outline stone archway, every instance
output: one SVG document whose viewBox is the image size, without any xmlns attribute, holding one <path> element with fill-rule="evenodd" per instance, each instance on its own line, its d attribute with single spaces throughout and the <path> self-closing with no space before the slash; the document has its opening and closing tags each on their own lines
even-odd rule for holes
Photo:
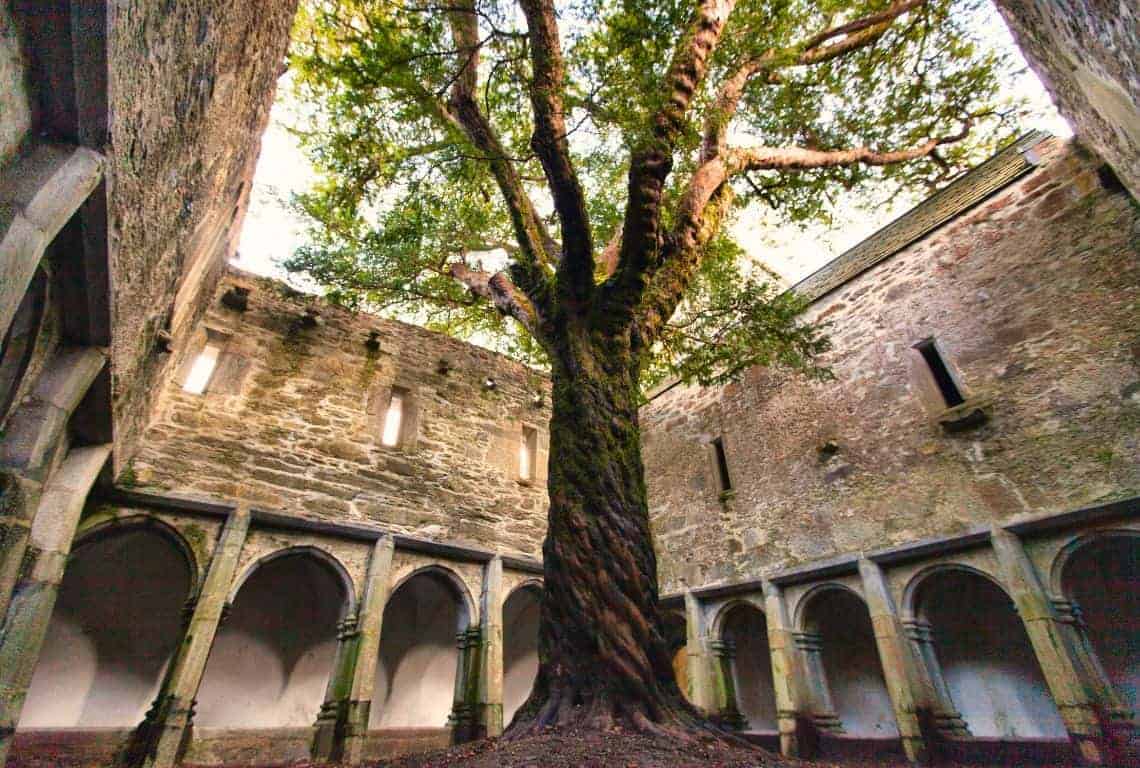
<svg viewBox="0 0 1140 768">
<path fill-rule="evenodd" d="M 541 605 L 541 588 L 536 585 L 526 585 L 510 593 L 503 606 L 503 723 L 509 723 L 517 710 L 528 698 L 538 671 L 538 633 Z"/>
<path fill-rule="evenodd" d="M 307 726 L 314 722 L 323 701 L 336 652 L 338 622 L 344 617 L 351 600 L 341 574 L 322 558 L 303 548 L 276 553 L 257 564 L 240 584 L 228 616 L 217 634 L 199 691 L 195 726 L 237 729 Z"/>
</svg>

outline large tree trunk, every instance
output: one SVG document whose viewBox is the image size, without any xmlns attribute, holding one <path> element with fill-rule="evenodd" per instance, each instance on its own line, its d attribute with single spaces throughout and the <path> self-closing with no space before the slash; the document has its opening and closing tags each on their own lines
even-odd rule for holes
<svg viewBox="0 0 1140 768">
<path fill-rule="evenodd" d="M 550 726 L 602 729 L 618 726 L 634 730 L 678 735 L 705 727 L 704 721 L 682 696 L 675 681 L 658 604 L 657 564 L 650 533 L 638 421 L 638 363 L 627 339 L 600 339 L 583 333 L 563 345 L 554 361 L 549 481 L 550 509 L 544 551 L 545 587 L 540 634 L 540 668 L 532 695 L 516 716 L 506 735 L 511 739 Z"/>
</svg>

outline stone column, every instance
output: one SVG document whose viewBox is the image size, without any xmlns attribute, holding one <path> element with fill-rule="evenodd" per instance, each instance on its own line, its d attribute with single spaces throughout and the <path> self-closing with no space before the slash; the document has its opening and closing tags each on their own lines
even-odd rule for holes
<svg viewBox="0 0 1140 768">
<path fill-rule="evenodd" d="M 231 512 L 221 533 L 181 645 L 171 662 L 163 687 L 135 736 L 136 750 L 142 753 L 141 761 L 145 768 L 170 768 L 178 763 L 190 737 L 196 698 L 208 658 L 219 626 L 228 610 L 226 600 L 233 582 L 250 523 L 250 514 L 248 508 L 240 507 Z"/>
<path fill-rule="evenodd" d="M 714 640 L 709 640 L 709 650 L 713 662 L 714 680 L 717 702 L 717 720 L 723 726 L 731 730 L 744 730 L 747 724 L 739 709 L 735 680 L 736 644 L 729 640 Z"/>
<path fill-rule="evenodd" d="M 813 723 L 820 732 L 839 734 L 844 732 L 833 703 L 822 659 L 823 638 L 820 634 L 812 632 L 796 632 L 792 636 L 803 663 L 806 698 L 805 703 L 810 705 L 810 716 Z"/>
<path fill-rule="evenodd" d="M 5 762 L 48 627 L 80 516 L 88 494 L 112 450 L 109 444 L 72 450 L 44 488 L 32 522 L 24 555 L 25 564 L 10 603 L 0 638 L 0 766 Z"/>
<path fill-rule="evenodd" d="M 1077 669 L 1099 712 L 1104 733 L 1115 751 L 1126 749 L 1134 733 L 1133 712 L 1120 696 L 1108 677 L 1091 642 L 1078 604 L 1073 601 L 1054 598 L 1052 603 L 1071 652 L 1077 663 Z"/>
<path fill-rule="evenodd" d="M 363 599 L 358 615 L 357 627 L 358 635 L 355 645 L 355 657 L 345 714 L 343 760 L 347 765 L 358 765 L 362 760 L 369 723 L 376 670 L 379 658 L 383 614 L 389 597 L 391 566 L 395 541 L 389 536 L 377 540 L 371 555 Z"/>
<path fill-rule="evenodd" d="M 482 611 L 482 634 L 481 667 L 478 684 L 478 720 L 483 737 L 497 737 L 503 732 L 503 678 L 504 670 L 503 651 L 503 566 L 501 557 L 495 556 L 486 566 L 484 572 Z"/>
<path fill-rule="evenodd" d="M 1005 582 L 1023 622 L 1047 684 L 1072 740 L 1087 764 L 1099 765 L 1105 762 L 1104 739 L 1095 708 L 1066 643 L 1062 626 L 1019 539 L 1009 531 L 995 526 L 991 539 Z"/>
<path fill-rule="evenodd" d="M 921 697 L 916 689 L 916 704 L 920 709 L 927 708 L 932 714 L 934 726 L 940 736 L 952 738 L 965 738 L 971 735 L 952 698 L 941 669 L 934 646 L 933 631 L 929 623 L 920 619 L 903 620 L 903 628 L 910 642 L 915 661 L 915 671 Z"/>
<path fill-rule="evenodd" d="M 717 706 L 712 672 L 707 651 L 703 615 L 699 601 L 689 590 L 684 595 L 686 626 L 686 651 L 688 659 L 687 669 L 688 673 L 688 698 L 692 704 L 706 713 L 711 714 L 715 713 Z"/>
<path fill-rule="evenodd" d="M 908 760 L 914 763 L 928 763 L 930 758 L 926 742 L 918 719 L 912 659 L 897 612 L 882 570 L 877 563 L 862 557 L 859 562 L 859 570 L 870 615 L 878 653 L 900 736 Z"/>
<path fill-rule="evenodd" d="M 479 687 L 480 652 L 482 646 L 481 629 L 476 625 L 456 634 L 456 643 L 458 650 L 458 659 L 453 707 L 447 723 L 452 729 L 452 742 L 458 744 L 477 738 L 477 699 Z"/>
<path fill-rule="evenodd" d="M 356 614 L 351 614 L 337 624 L 337 650 L 332 671 L 326 689 L 326 694 L 314 727 L 314 736 L 311 753 L 314 760 L 324 762 L 339 760 L 343 751 L 344 733 L 349 698 L 357 656 L 359 634 Z"/>
<path fill-rule="evenodd" d="M 801 716 L 807 714 L 803 710 L 805 686 L 801 667 L 797 662 L 792 632 L 786 606 L 780 586 L 765 581 L 764 585 L 765 603 L 765 614 L 776 702 L 781 754 L 787 757 L 799 757 L 803 751 L 798 725 Z"/>
</svg>

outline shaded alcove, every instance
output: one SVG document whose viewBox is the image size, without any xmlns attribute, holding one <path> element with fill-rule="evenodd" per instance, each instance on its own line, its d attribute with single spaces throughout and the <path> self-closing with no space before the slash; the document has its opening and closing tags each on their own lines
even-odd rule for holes
<svg viewBox="0 0 1140 768">
<path fill-rule="evenodd" d="M 847 589 L 833 588 L 816 593 L 805 607 L 803 625 L 806 631 L 818 637 L 824 682 L 834 711 L 846 735 L 867 738 L 897 738 L 898 731 L 878 654 L 868 610 L 861 598 Z"/>
<path fill-rule="evenodd" d="M 1125 704 L 1133 713 L 1140 712 L 1140 588 L 1140 535 L 1133 534 L 1104 535 L 1078 548 L 1065 563 L 1062 575 L 1062 586 L 1065 597 L 1075 603 L 1084 622 L 1084 628 L 1103 671 Z"/>
<path fill-rule="evenodd" d="M 765 614 L 751 605 L 738 604 L 731 607 L 722 619 L 721 638 L 736 645 L 733 669 L 737 706 L 746 723 L 746 730 L 753 732 L 774 732 L 778 729 L 775 696 Z"/>
<path fill-rule="evenodd" d="M 80 542 L 71 555 L 19 724 L 20 729 L 130 727 L 138 725 L 156 695 L 167 663 L 181 638 L 182 610 L 191 588 L 191 567 L 183 550 L 162 529 L 141 525 L 111 529 Z"/>
<path fill-rule="evenodd" d="M 344 575 L 323 556 L 306 549 L 296 549 L 263 561 L 240 586 L 229 614 L 218 633 L 200 686 L 195 724 L 202 727 L 259 728 L 312 725 L 322 704 L 336 651 L 337 623 L 345 614 L 351 599 Z"/>
<path fill-rule="evenodd" d="M 385 608 L 369 726 L 374 728 L 445 727 L 454 703 L 455 686 L 459 657 L 456 635 L 469 626 L 469 611 L 456 583 L 440 569 L 430 568 L 414 574 L 395 590 Z"/>
<path fill-rule="evenodd" d="M 1065 738 L 1066 731 L 1046 685 L 1022 622 L 1007 594 L 988 578 L 978 573 L 961 569 L 942 569 L 926 577 L 915 592 L 915 613 L 932 627 L 937 662 L 953 703 L 973 736 L 987 738 Z"/>
<path fill-rule="evenodd" d="M 503 720 L 505 724 L 510 722 L 518 708 L 525 702 L 531 692 L 538 669 L 538 637 L 541 608 L 541 592 L 539 587 L 528 586 L 513 591 L 503 604 Z"/>
</svg>

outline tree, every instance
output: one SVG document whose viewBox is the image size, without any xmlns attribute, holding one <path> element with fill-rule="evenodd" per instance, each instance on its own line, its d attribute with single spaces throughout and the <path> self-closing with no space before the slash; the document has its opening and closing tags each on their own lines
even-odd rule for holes
<svg viewBox="0 0 1140 768">
<path fill-rule="evenodd" d="M 551 0 L 312 0 L 300 13 L 292 58 L 299 99 L 309 110 L 304 141 L 323 178 L 298 204 L 314 223 L 309 242 L 287 264 L 324 284 L 335 301 L 408 312 L 456 333 L 505 334 L 516 353 L 544 358 L 554 382 L 539 679 L 511 734 L 553 724 L 680 733 L 701 723 L 674 684 L 661 621 L 638 427 L 643 375 L 670 371 L 703 382 L 728 380 L 752 364 L 778 364 L 823 376 L 814 359 L 828 346 L 820 328 L 797 321 L 798 303 L 744 264 L 723 223 L 753 200 L 776 207 L 792 222 L 826 216 L 830 191 L 882 185 L 899 190 L 942 183 L 1001 139 L 997 83 L 1010 64 L 977 44 L 969 28 L 976 8 L 947 0 L 577 0 L 558 10 Z"/>
</svg>

